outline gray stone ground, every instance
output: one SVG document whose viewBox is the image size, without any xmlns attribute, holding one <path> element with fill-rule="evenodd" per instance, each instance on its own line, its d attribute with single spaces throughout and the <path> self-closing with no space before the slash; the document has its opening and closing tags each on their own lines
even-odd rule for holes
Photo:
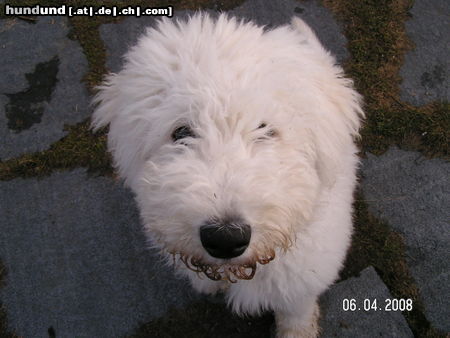
<svg viewBox="0 0 450 338">
<path fill-rule="evenodd" d="M 369 204 L 369 209 L 375 216 L 388 221 L 392 228 L 403 235 L 407 248 L 407 258 L 410 270 L 420 291 L 429 319 L 434 326 L 444 331 L 450 332 L 450 252 L 449 248 L 450 238 L 450 163 L 437 159 L 428 160 L 418 153 L 400 150 L 394 147 L 379 158 L 369 154 L 363 165 L 362 173 L 364 177 L 362 184 L 364 195 Z M 397 184 L 386 184 L 386 182 L 394 182 Z"/>
<path fill-rule="evenodd" d="M 17 179 L 0 183 L 0 257 L 8 270 L 6 286 L 0 290 L 0 300 L 4 304 L 11 329 L 25 337 L 45 337 L 49 327 L 53 327 L 58 337 L 118 337 L 134 331 L 141 323 L 163 316 L 171 306 L 181 308 L 199 299 L 183 280 L 177 279 L 170 270 L 163 266 L 153 251 L 147 250 L 131 193 L 109 178 L 88 176 L 83 168 L 71 171 L 54 173 L 45 179 Z M 89 115 L 87 94 L 81 79 L 87 68 L 87 63 L 78 44 L 67 38 L 68 22 L 66 18 L 40 17 L 35 25 L 14 19 L 0 20 L 0 158 L 5 159 L 44 149 L 64 135 L 63 124 L 75 124 Z M 449 331 L 449 208 L 449 164 L 440 160 L 427 160 L 417 153 L 392 148 L 379 158 L 369 154 L 363 162 L 362 186 L 372 212 L 385 220 L 405 237 L 409 267 L 416 281 L 426 308 L 426 315 L 434 327 Z M 408 32 L 418 48 L 408 53 L 401 73 L 403 80 L 402 99 L 418 104 L 449 98 L 449 26 L 444 24 L 449 8 L 444 0 L 417 1 L 412 9 L 413 18 L 407 23 Z M 367 268 L 359 277 L 346 280 L 333 287 L 321 298 L 323 337 L 367 337 L 371 336 L 410 337 L 412 333 L 401 313 L 380 311 L 342 311 L 343 298 L 355 298 L 360 302 L 365 298 L 378 299 L 380 304 L 392 295 L 372 268 Z M 344 45 L 346 41 L 330 12 L 319 5 L 317 1 L 277 1 L 249 0 L 230 13 L 270 26 L 288 23 L 292 15 L 300 15 L 316 29 L 319 37 L 342 62 L 348 55 Z M 101 26 L 101 34 L 108 51 L 107 66 L 114 71 L 120 69 L 120 57 L 152 20 L 129 18 L 120 23 Z M 40 89 L 30 95 L 29 86 Z M 25 118 L 22 125 L 16 120 L 24 114 Z M 49 77 L 57 80 L 39 85 Z M 190 12 L 176 13 L 182 17 Z"/>
<path fill-rule="evenodd" d="M 402 68 L 399 74 L 403 77 L 403 82 L 401 86 L 401 97 L 403 100 L 418 106 L 438 100 L 443 100 L 450 101 L 450 82 L 449 78 L 450 74 L 450 38 L 449 29 L 450 7 L 448 0 L 416 0 L 411 10 L 411 19 L 406 22 L 406 29 L 408 34 L 412 37 L 415 44 L 415 50 L 407 54 Z"/>
<path fill-rule="evenodd" d="M 49 327 L 53 327 L 58 337 L 115 337 L 135 329 L 137 324 L 162 315 L 172 306 L 180 307 L 199 298 L 184 282 L 174 277 L 172 271 L 165 267 L 153 252 L 147 250 L 138 215 L 131 193 L 109 178 L 97 177 L 88 177 L 82 168 L 69 172 L 56 173 L 42 180 L 32 179 L 28 180 L 18 179 L 8 182 L 0 182 L 0 213 L 2 217 L 0 236 L 0 256 L 8 268 L 8 281 L 6 287 L 0 289 L 1 299 L 7 311 L 11 327 L 17 328 L 17 333 L 26 337 L 45 337 Z"/>
<path fill-rule="evenodd" d="M 87 90 L 81 81 L 87 70 L 87 63 L 82 50 L 78 43 L 68 38 L 69 26 L 67 17 L 39 17 L 35 25 L 19 20 L 0 20 L 0 53 L 1 57 L 0 68 L 0 159 L 4 160 L 26 153 L 44 150 L 66 134 L 63 130 L 64 124 L 74 124 L 83 120 L 90 114 Z"/>
</svg>

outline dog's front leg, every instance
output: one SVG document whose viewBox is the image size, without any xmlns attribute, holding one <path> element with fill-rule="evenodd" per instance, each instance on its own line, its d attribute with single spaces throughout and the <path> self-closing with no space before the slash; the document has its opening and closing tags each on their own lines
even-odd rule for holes
<svg viewBox="0 0 450 338">
<path fill-rule="evenodd" d="M 317 298 L 306 300 L 304 300 L 294 308 L 289 309 L 275 310 L 275 316 L 277 329 L 276 338 L 314 338 L 318 336 L 319 330 L 318 322 L 319 316 L 319 307 L 317 303 Z"/>
</svg>

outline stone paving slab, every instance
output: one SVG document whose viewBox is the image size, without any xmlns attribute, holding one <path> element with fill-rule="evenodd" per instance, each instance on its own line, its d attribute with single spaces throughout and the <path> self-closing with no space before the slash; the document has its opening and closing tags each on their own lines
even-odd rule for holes
<svg viewBox="0 0 450 338">
<path fill-rule="evenodd" d="M 419 288 L 425 307 L 427 317 L 435 327 L 446 332 L 450 332 L 450 246 L 450 163 L 439 159 L 427 159 L 419 153 L 410 151 L 404 151 L 392 146 L 386 153 L 379 157 L 369 154 L 363 162 L 362 170 L 363 178 L 361 183 L 365 197 L 369 205 L 369 210 L 377 217 L 386 220 L 391 227 L 403 235 L 407 249 L 407 260 L 408 266 Z"/>
<path fill-rule="evenodd" d="M 7 269 L 6 286 L 0 289 L 1 301 L 6 309 L 9 325 L 22 337 L 46 337 L 48 328 L 53 327 L 57 337 L 119 337 L 134 330 L 139 324 L 163 315 L 171 306 L 180 307 L 199 298 L 184 281 L 176 279 L 171 269 L 165 267 L 155 253 L 147 250 L 137 211 L 131 193 L 109 178 L 89 178 L 83 169 L 78 169 L 70 172 L 56 173 L 44 179 L 17 179 L 7 182 L 0 182 L 0 256 Z"/>
<path fill-rule="evenodd" d="M 449 25 L 450 11 L 450 6 L 448 0 L 415 0 L 413 6 L 410 11 L 412 18 L 406 22 L 406 30 L 408 35 L 415 45 L 414 49 L 406 54 L 404 63 L 399 73 L 403 79 L 401 86 L 401 99 L 405 101 L 418 106 L 438 100 L 450 101 L 450 29 Z"/>
<path fill-rule="evenodd" d="M 360 337 L 370 338 L 374 337 L 414 337 L 401 312 L 395 311 L 385 311 L 384 308 L 386 299 L 392 299 L 391 294 L 372 266 L 362 271 L 359 277 L 354 278 L 350 278 L 331 287 L 321 298 L 321 316 L 322 338 L 335 337 L 349 338 Z M 355 311 L 345 311 L 343 306 L 344 300 L 350 300 L 354 299 L 356 304 Z M 364 299 L 370 300 L 371 305 L 376 299 L 378 310 L 364 310 Z"/>
<path fill-rule="evenodd" d="M 89 116 L 89 100 L 86 87 L 80 82 L 87 70 L 87 61 L 79 44 L 67 37 L 70 28 L 66 17 L 37 17 L 36 24 L 17 19 L 6 19 L 0 20 L 0 53 L 1 57 L 0 68 L 0 140 L 0 159 L 3 160 L 21 155 L 21 154 L 43 150 L 66 134 L 63 130 L 64 124 L 74 124 L 83 120 Z"/>
<path fill-rule="evenodd" d="M 340 32 L 342 31 L 337 22 L 332 16 L 330 11 L 319 4 L 318 1 L 307 1 L 301 2 L 293 0 L 282 0 L 274 2 L 268 2 L 265 0 L 248 0 L 238 7 L 226 12 L 231 15 L 253 21 L 268 28 L 273 28 L 281 25 L 288 24 L 293 16 L 298 16 L 304 19 L 316 32 L 319 38 L 330 51 L 341 61 L 348 57 L 348 53 L 345 47 L 346 43 L 346 37 Z M 100 31 L 101 37 L 106 46 L 107 52 L 107 68 L 116 73 L 121 69 L 122 63 L 122 57 L 127 50 L 137 42 L 138 36 L 145 32 L 145 28 L 155 24 L 156 19 L 152 17 L 130 17 L 118 23 L 105 24 L 100 27 Z M 195 11 L 175 11 L 173 19 L 183 19 L 195 13 Z M 208 10 L 207 12 L 213 16 L 217 16 L 218 12 Z"/>
</svg>

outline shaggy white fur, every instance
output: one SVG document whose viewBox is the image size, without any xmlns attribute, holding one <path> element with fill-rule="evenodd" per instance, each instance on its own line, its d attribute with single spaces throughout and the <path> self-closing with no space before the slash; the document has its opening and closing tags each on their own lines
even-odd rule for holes
<svg viewBox="0 0 450 338">
<path fill-rule="evenodd" d="M 361 116 L 360 98 L 333 58 L 322 46 L 310 28 L 301 19 L 293 18 L 292 24 L 267 31 L 251 23 L 221 15 L 215 20 L 204 14 L 197 14 L 186 21 L 160 20 L 156 28 L 150 28 L 126 55 L 123 70 L 107 77 L 94 101 L 98 105 L 93 117 L 94 128 L 110 125 L 108 144 L 118 171 L 135 193 L 146 233 L 154 245 L 191 280 L 193 286 L 201 292 L 224 291 L 233 310 L 239 313 L 255 313 L 270 309 L 275 311 L 278 337 L 315 337 L 318 333 L 318 315 L 317 298 L 336 278 L 345 256 L 352 230 L 351 206 L 358 160 L 353 139 L 357 135 Z M 200 226 L 209 220 L 222 220 L 232 217 L 243 221 L 222 223 L 222 227 L 239 227 L 244 222 L 251 227 L 251 239 L 244 253 L 233 258 L 215 258 L 206 251 L 200 236 Z"/>
</svg>

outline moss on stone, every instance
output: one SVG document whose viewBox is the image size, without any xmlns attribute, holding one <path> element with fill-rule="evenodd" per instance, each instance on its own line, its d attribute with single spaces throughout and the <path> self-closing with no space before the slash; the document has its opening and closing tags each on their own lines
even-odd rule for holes
<svg viewBox="0 0 450 338">
<path fill-rule="evenodd" d="M 425 155 L 449 158 L 450 152 L 450 105 L 446 102 L 436 102 L 421 107 L 417 107 L 401 101 L 399 97 L 399 86 L 401 81 L 399 71 L 404 59 L 404 54 L 414 46 L 406 35 L 405 22 L 409 16 L 408 11 L 412 4 L 411 0 L 362 0 L 357 2 L 350 0 L 324 0 L 324 4 L 334 12 L 344 26 L 344 33 L 348 40 L 348 48 L 351 56 L 345 65 L 345 69 L 348 75 L 354 79 L 356 88 L 364 95 L 367 119 L 361 132 L 362 138 L 361 143 L 362 149 L 378 155 L 382 153 L 391 145 L 395 144 L 405 149 L 422 151 Z"/>
<path fill-rule="evenodd" d="M 90 172 L 95 172 L 103 175 L 112 173 L 111 160 L 109 155 L 106 150 L 106 131 L 104 130 L 92 135 L 89 126 L 89 119 L 74 126 L 64 128 L 68 131 L 68 135 L 55 143 L 47 150 L 41 152 L 26 154 L 20 157 L 8 160 L 0 163 L 0 180 L 9 180 L 18 177 L 38 177 L 48 175 L 55 170 L 71 169 L 78 167 L 87 167 Z"/>
</svg>

